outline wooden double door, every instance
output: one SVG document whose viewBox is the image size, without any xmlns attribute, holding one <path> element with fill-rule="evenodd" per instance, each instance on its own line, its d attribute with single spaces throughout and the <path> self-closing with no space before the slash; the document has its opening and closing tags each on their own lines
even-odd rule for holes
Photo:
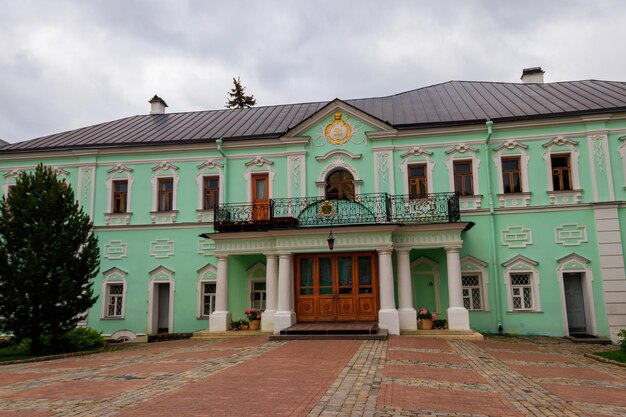
<svg viewBox="0 0 626 417">
<path fill-rule="evenodd" d="M 299 322 L 327 321 L 376 321 L 378 312 L 378 269 L 376 252 L 357 252 L 353 253 L 319 254 L 301 254 L 295 256 L 295 298 L 297 318 Z"/>
</svg>

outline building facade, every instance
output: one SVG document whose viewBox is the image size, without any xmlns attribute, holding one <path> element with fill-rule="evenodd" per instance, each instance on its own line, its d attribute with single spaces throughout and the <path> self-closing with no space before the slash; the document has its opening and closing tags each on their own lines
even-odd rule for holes
<svg viewBox="0 0 626 417">
<path fill-rule="evenodd" d="M 450 82 L 388 97 L 187 113 L 166 113 L 164 100 L 153 97 L 151 113 L 0 147 L 1 190 L 6 196 L 19 173 L 42 162 L 71 184 L 83 209 L 91 215 L 101 250 L 101 269 L 94 286 L 100 297 L 88 314 L 88 325 L 116 338 L 163 332 L 223 331 L 248 308 L 263 308 L 262 330 L 275 332 L 301 321 L 375 321 L 392 334 L 416 329 L 416 308 L 425 307 L 447 319 L 451 329 L 559 336 L 582 333 L 616 339 L 618 330 L 626 327 L 626 280 L 624 265 L 626 170 L 626 83 L 593 80 L 545 84 L 538 78 L 522 84 Z"/>
</svg>

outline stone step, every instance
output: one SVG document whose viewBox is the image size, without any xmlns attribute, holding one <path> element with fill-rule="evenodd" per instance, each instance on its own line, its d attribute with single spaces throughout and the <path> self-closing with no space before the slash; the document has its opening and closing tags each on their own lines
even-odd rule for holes
<svg viewBox="0 0 626 417">
<path fill-rule="evenodd" d="M 388 336 L 388 333 L 386 329 L 379 329 L 376 334 L 349 334 L 344 333 L 342 334 L 338 333 L 330 334 L 276 334 L 269 336 L 269 340 L 274 341 L 297 340 L 387 340 Z"/>
</svg>

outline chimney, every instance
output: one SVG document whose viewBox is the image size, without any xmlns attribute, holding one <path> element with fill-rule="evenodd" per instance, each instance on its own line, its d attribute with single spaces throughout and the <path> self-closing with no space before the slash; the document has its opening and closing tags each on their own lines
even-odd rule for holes
<svg viewBox="0 0 626 417">
<path fill-rule="evenodd" d="M 545 71 L 542 70 L 541 67 L 533 67 L 531 68 L 527 68 L 523 69 L 523 72 L 521 77 L 522 83 L 527 84 L 531 83 L 544 84 L 544 75 Z"/>
<path fill-rule="evenodd" d="M 149 100 L 149 103 L 151 103 L 151 108 L 150 113 L 151 115 L 160 114 L 165 114 L 165 108 L 168 107 L 168 106 L 164 100 L 155 94 L 154 97 Z"/>
</svg>

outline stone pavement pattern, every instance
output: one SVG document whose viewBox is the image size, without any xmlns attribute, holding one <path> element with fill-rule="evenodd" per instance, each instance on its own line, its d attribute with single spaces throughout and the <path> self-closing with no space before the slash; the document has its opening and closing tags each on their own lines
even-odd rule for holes
<svg viewBox="0 0 626 417">
<path fill-rule="evenodd" d="M 239 338 L 180 341 L 137 346 L 118 351 L 52 361 L 0 367 L 0 416 L 300 416 L 450 416 L 463 417 L 486 416 L 579 416 L 602 417 L 626 416 L 626 368 L 600 362 L 584 357 L 582 353 L 604 349 L 596 346 L 576 345 L 562 339 L 533 337 L 490 337 L 483 343 L 409 337 L 392 337 L 387 341 L 309 341 L 269 342 L 265 335 Z"/>
</svg>

